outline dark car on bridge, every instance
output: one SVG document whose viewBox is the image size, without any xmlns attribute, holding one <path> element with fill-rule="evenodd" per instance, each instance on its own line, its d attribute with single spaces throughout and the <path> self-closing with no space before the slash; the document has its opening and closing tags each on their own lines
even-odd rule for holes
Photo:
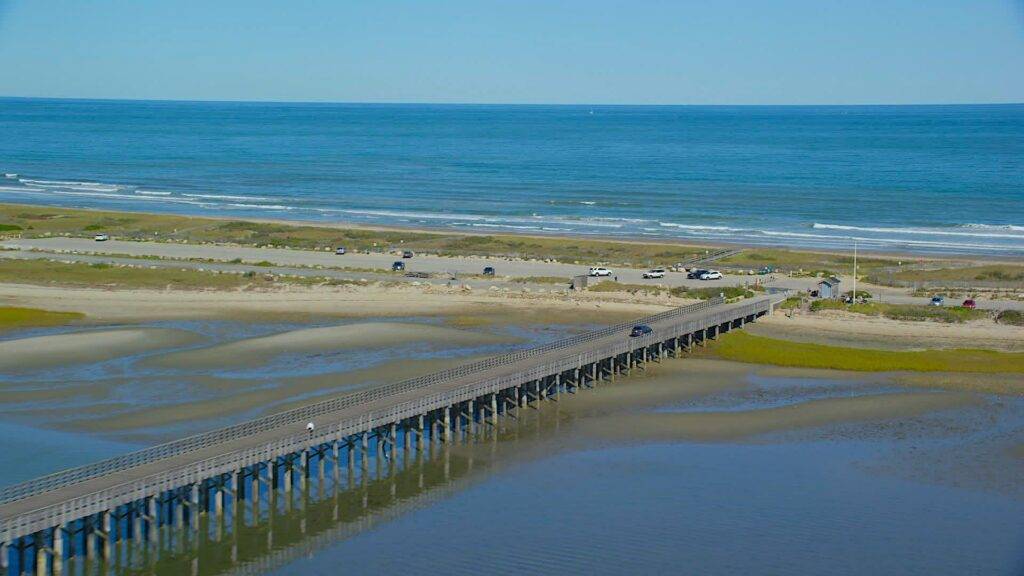
<svg viewBox="0 0 1024 576">
<path fill-rule="evenodd" d="M 496 271 L 494 267 L 488 266 L 483 268 L 483 275 L 488 276 L 495 276 Z"/>
<path fill-rule="evenodd" d="M 646 325 L 637 325 L 632 328 L 632 330 L 629 337 L 639 337 L 647 335 L 653 333 L 653 329 Z"/>
<path fill-rule="evenodd" d="M 401 271 L 405 270 L 405 263 L 401 261 L 395 261 L 392 265 L 392 270 L 395 271 Z"/>
</svg>

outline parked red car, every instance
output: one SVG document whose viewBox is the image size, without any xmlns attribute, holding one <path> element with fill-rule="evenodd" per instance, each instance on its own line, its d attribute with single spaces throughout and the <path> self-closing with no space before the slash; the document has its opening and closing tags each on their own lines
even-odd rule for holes
<svg viewBox="0 0 1024 576">
<path fill-rule="evenodd" d="M 976 308 L 976 304 L 975 300 L 971 299 L 968 299 L 963 302 L 962 307 L 965 308 L 970 309 L 974 309 Z"/>
</svg>

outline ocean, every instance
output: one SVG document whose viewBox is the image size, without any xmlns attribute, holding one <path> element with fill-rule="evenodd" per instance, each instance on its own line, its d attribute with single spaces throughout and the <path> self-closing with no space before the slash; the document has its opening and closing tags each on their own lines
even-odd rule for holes
<svg viewBox="0 0 1024 576">
<path fill-rule="evenodd" d="M 0 201 L 152 212 L 435 228 L 479 232 L 578 235 L 847 250 L 856 242 L 863 251 L 1024 256 L 1024 105 L 890 106 L 604 106 L 382 105 L 61 100 L 4 98 L 0 108 Z"/>
</svg>

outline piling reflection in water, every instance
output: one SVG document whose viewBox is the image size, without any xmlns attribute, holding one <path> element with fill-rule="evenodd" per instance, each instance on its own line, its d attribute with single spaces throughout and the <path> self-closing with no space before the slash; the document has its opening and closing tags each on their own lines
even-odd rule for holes
<svg viewBox="0 0 1024 576">
<path fill-rule="evenodd" d="M 124 574 L 262 574 L 414 510 L 427 507 L 477 481 L 485 479 L 499 466 L 508 464 L 497 454 L 535 439 L 539 441 L 560 427 L 560 421 L 571 416 L 552 401 L 538 410 L 511 406 L 497 419 L 450 418 L 450 427 L 426 425 L 421 442 L 416 430 L 388 429 L 362 438 L 362 444 L 310 452 L 308 459 L 298 458 L 280 462 L 274 471 L 264 466 L 257 476 L 220 478 L 221 486 L 206 485 L 206 490 L 187 490 L 161 501 L 153 500 L 149 510 L 124 508 L 67 526 L 63 544 L 71 550 L 58 550 L 52 533 L 43 538 L 26 539 L 10 553 L 9 574 L 119 575 Z"/>
</svg>

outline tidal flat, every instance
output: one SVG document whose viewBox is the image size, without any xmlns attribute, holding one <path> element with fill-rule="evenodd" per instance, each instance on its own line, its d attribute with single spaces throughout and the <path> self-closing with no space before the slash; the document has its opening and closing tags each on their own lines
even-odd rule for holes
<svg viewBox="0 0 1024 576">
<path fill-rule="evenodd" d="M 368 470 L 328 469 L 324 479 L 310 478 L 309 490 L 290 499 L 275 493 L 261 513 L 241 508 L 239 522 L 202 531 L 203 542 L 132 560 L 114 572 L 219 574 L 246 567 L 273 574 L 375 574 L 413 571 L 475 573 L 484 562 L 498 574 L 611 574 L 691 571 L 710 574 L 757 573 L 907 574 L 1013 573 L 1021 567 L 1024 532 L 1024 457 L 1024 398 L 992 389 L 960 389 L 941 384 L 941 374 L 926 374 L 910 384 L 904 374 L 768 367 L 691 357 L 660 363 L 504 419 L 457 436 L 455 443 L 373 459 Z M 399 375 L 431 370 L 483 353 L 487 346 L 439 348 L 410 362 L 378 357 L 373 365 L 354 368 L 352 348 L 325 362 L 326 373 L 280 378 L 296 365 L 279 357 L 259 370 L 280 375 L 254 385 L 237 375 L 194 374 L 186 403 L 154 400 L 180 391 L 120 381 L 89 393 L 46 417 L 48 399 L 36 402 L 36 411 L 24 412 L 25 402 L 3 401 L 5 419 L 32 415 L 56 446 L 78 445 L 95 457 L 154 442 L 216 420 L 216 406 L 237 419 L 266 404 L 284 407 L 311 394 L 344 394 L 344 386 L 373 386 Z M 580 327 L 519 327 L 509 330 L 487 326 L 493 336 L 534 340 L 554 337 Z M 116 404 L 146 389 L 159 408 L 129 410 Z M 277 325 L 250 327 L 247 337 L 258 338 L 302 328 Z M 204 345 L 219 345 L 218 331 L 239 329 L 214 323 L 204 331 Z M 238 405 L 224 399 L 225 392 L 242 399 Z"/>
</svg>

